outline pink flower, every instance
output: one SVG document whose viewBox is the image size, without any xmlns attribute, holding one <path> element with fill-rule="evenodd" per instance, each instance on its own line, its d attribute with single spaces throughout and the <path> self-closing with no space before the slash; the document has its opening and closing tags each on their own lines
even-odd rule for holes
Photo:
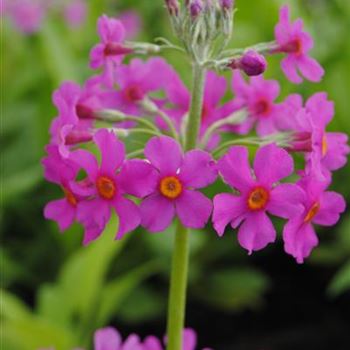
<svg viewBox="0 0 350 350">
<path fill-rule="evenodd" d="M 73 82 L 65 82 L 53 93 L 53 101 L 58 110 L 59 114 L 52 122 L 50 130 L 51 138 L 51 143 L 58 145 L 61 153 L 64 157 L 68 157 L 69 153 L 69 146 L 77 143 L 90 141 L 92 137 L 91 131 L 89 130 L 92 124 L 93 112 L 101 106 L 95 86 L 95 78 L 88 80 L 88 81 L 83 89 L 77 84 Z"/>
<path fill-rule="evenodd" d="M 170 225 L 176 213 L 183 225 L 190 228 L 202 228 L 208 220 L 212 210 L 212 202 L 200 192 L 196 190 L 207 186 L 215 181 L 217 177 L 217 173 L 211 156 L 206 152 L 199 150 L 192 150 L 183 155 L 180 145 L 169 136 L 153 137 L 146 145 L 145 150 L 145 156 L 157 171 L 157 182 L 149 196 L 143 200 L 140 207 L 142 219 L 141 224 L 151 232 L 155 232 L 162 231 Z"/>
<path fill-rule="evenodd" d="M 81 197 L 72 190 L 70 183 L 75 180 L 79 168 L 71 161 L 62 157 L 59 152 L 57 146 L 50 145 L 46 147 L 47 154 L 49 155 L 42 160 L 42 164 L 44 168 L 45 178 L 49 181 L 59 185 L 64 193 L 64 198 L 50 202 L 45 206 L 44 213 L 45 218 L 53 220 L 57 222 L 61 231 L 65 230 L 72 224 L 76 217 L 77 205 L 81 198 Z"/>
<path fill-rule="evenodd" d="M 233 188 L 239 191 L 239 195 L 227 193 L 219 194 L 214 197 L 214 206 L 213 219 L 214 227 L 219 236 L 223 236 L 226 226 L 230 223 L 233 229 L 241 225 L 238 232 L 238 240 L 241 246 L 248 250 L 249 254 L 265 247 L 268 243 L 275 242 L 276 232 L 271 221 L 265 212 L 287 219 L 299 214 L 302 210 L 301 202 L 304 196 L 303 192 L 298 186 L 289 183 L 279 184 L 279 181 L 293 173 L 293 159 L 286 151 L 272 144 L 260 148 L 257 152 L 254 163 L 254 177 L 249 166 L 248 151 L 245 147 L 239 146 L 232 147 L 229 151 L 218 163 L 218 168 L 225 182 Z"/>
<path fill-rule="evenodd" d="M 113 87 L 115 69 L 122 61 L 124 54 L 128 53 L 123 46 L 123 42 L 125 38 L 125 30 L 123 24 L 118 20 L 104 15 L 98 19 L 98 30 L 101 41 L 102 42 L 93 47 L 90 53 L 90 65 L 92 69 L 104 68 L 103 76 L 107 86 Z"/>
<path fill-rule="evenodd" d="M 296 138 L 293 147 L 294 150 L 306 151 L 307 171 L 310 172 L 310 169 L 316 170 L 318 174 L 328 177 L 330 176 L 330 171 L 338 170 L 346 164 L 347 160 L 347 156 L 350 152 L 350 148 L 347 143 L 349 138 L 346 134 L 335 132 L 326 132 L 326 128 L 334 116 L 334 103 L 328 100 L 326 93 L 320 92 L 310 97 L 306 103 L 305 108 L 301 108 L 302 101 L 300 96 L 294 95 L 290 99 L 290 106 L 295 106 L 290 109 L 291 113 L 286 113 L 284 121 L 283 129 L 297 131 Z"/>
<path fill-rule="evenodd" d="M 169 75 L 172 69 L 168 63 L 163 59 L 159 57 L 154 57 L 145 62 L 139 59 L 132 59 L 128 65 L 122 65 L 118 67 L 116 74 L 116 82 L 120 89 L 114 93 L 112 97 L 114 102 L 114 107 L 126 113 L 129 113 L 135 115 L 143 115 L 144 111 L 139 107 L 139 103 L 152 92 L 156 92 L 164 89 L 169 79 Z"/>
<path fill-rule="evenodd" d="M 126 33 L 126 39 L 131 40 L 138 36 L 142 26 L 142 21 L 139 15 L 136 11 L 132 10 L 121 12 L 118 17 L 122 23 L 125 29 Z"/>
<path fill-rule="evenodd" d="M 85 1 L 81 0 L 73 0 L 65 6 L 64 11 L 64 15 L 65 19 L 70 26 L 73 27 L 78 27 L 82 25 L 85 21 L 87 16 L 87 5 Z"/>
<path fill-rule="evenodd" d="M 285 226 L 283 232 L 283 236 L 285 247 L 285 251 L 296 259 L 298 263 L 303 263 L 304 259 L 309 256 L 313 248 L 318 245 L 318 239 L 312 224 L 324 226 L 333 226 L 338 222 L 340 214 L 345 211 L 346 205 L 344 198 L 339 194 L 335 192 L 326 191 L 330 181 L 320 181 L 319 176 L 310 175 L 300 180 L 298 184 L 305 192 L 306 194 L 302 203 L 304 210 L 288 222 Z"/>
<path fill-rule="evenodd" d="M 39 30 L 46 13 L 46 9 L 43 3 L 39 1 L 31 0 L 11 0 L 11 2 L 7 4 L 7 10 L 12 20 L 17 28 L 22 32 L 26 34 L 31 34 L 36 32 Z"/>
<path fill-rule="evenodd" d="M 71 153 L 70 157 L 80 168 L 84 169 L 87 175 L 87 181 L 92 185 L 88 187 L 82 187 L 76 184 L 72 183 L 75 192 L 87 197 L 79 203 L 77 209 L 77 220 L 83 224 L 85 229 L 84 245 L 95 239 L 101 234 L 110 218 L 112 208 L 114 208 L 119 218 L 119 226 L 117 234 L 117 239 L 121 239 L 126 233 L 135 229 L 140 223 L 140 213 L 139 209 L 134 202 L 129 199 L 125 198 L 125 195 L 132 195 L 138 197 L 142 197 L 150 194 L 154 187 L 156 179 L 156 173 L 150 165 L 144 161 L 136 159 L 125 162 L 125 148 L 123 143 L 117 139 L 115 135 L 105 129 L 101 129 L 94 136 L 94 141 L 100 150 L 102 159 L 99 166 L 94 155 L 86 150 L 80 149 Z"/>
<path fill-rule="evenodd" d="M 109 327 L 102 329 L 95 331 L 94 344 L 94 350 L 145 350 L 138 336 L 134 334 L 131 335 L 123 342 L 121 337 L 118 331 L 111 327 Z"/>
<path fill-rule="evenodd" d="M 233 73 L 232 86 L 233 91 L 236 97 L 235 102 L 238 106 L 247 108 L 248 112 L 248 118 L 240 126 L 236 128 L 236 131 L 240 133 L 248 133 L 256 124 L 256 131 L 259 136 L 264 136 L 278 131 L 278 126 L 279 120 L 283 114 L 284 108 L 284 104 L 276 104 L 275 101 L 280 93 L 280 87 L 278 82 L 274 80 L 265 80 L 263 76 L 251 77 L 248 84 L 243 78 L 240 72 L 237 71 Z"/>
<path fill-rule="evenodd" d="M 298 84 L 304 80 L 298 74 L 297 70 L 300 70 L 301 74 L 307 79 L 313 82 L 319 82 L 324 74 L 324 70 L 317 61 L 307 55 L 313 46 L 313 41 L 310 35 L 303 31 L 303 21 L 299 18 L 294 23 L 290 21 L 289 8 L 287 5 L 281 7 L 279 22 L 275 28 L 275 35 L 278 47 L 274 52 L 280 52 L 288 54 L 282 61 L 281 64 L 282 69 L 288 79 L 292 82 Z"/>
</svg>

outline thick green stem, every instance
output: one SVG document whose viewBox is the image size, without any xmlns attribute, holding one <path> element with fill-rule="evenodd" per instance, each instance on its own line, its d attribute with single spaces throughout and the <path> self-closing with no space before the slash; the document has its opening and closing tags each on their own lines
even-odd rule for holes
<svg viewBox="0 0 350 350">
<path fill-rule="evenodd" d="M 182 334 L 185 323 L 186 291 L 188 274 L 189 252 L 189 230 L 179 222 L 177 228 L 173 253 L 168 312 L 168 316 L 167 333 L 168 337 L 167 350 L 182 350 Z M 189 150 L 196 147 L 199 131 L 201 119 L 203 101 L 204 83 L 205 71 L 203 67 L 195 64 L 193 68 L 193 79 L 191 107 L 186 130 L 185 150 Z"/>
</svg>

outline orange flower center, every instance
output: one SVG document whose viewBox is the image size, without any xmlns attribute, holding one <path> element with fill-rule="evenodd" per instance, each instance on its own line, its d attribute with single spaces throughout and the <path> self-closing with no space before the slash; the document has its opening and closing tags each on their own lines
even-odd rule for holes
<svg viewBox="0 0 350 350">
<path fill-rule="evenodd" d="M 77 200 L 75 196 L 70 189 L 69 189 L 65 187 L 62 188 L 62 189 L 64 193 L 66 199 L 72 206 L 76 207 L 77 205 Z"/>
<path fill-rule="evenodd" d="M 320 206 L 319 202 L 315 202 L 311 207 L 304 219 L 304 222 L 307 223 L 311 222 L 312 220 L 319 211 L 320 210 Z"/>
<path fill-rule="evenodd" d="M 173 176 L 167 176 L 169 177 L 165 177 L 160 181 L 160 185 L 159 188 L 162 195 L 166 197 L 171 199 L 175 199 L 181 195 L 183 189 L 182 185 L 180 181 L 177 177 Z"/>
<path fill-rule="evenodd" d="M 102 198 L 110 200 L 111 199 L 116 195 L 117 191 L 116 185 L 114 181 L 110 178 L 106 176 L 99 176 L 96 182 L 97 191 Z"/>
<path fill-rule="evenodd" d="M 326 134 L 324 134 L 322 140 L 322 156 L 324 157 L 327 153 L 328 150 L 328 146 Z"/>
<path fill-rule="evenodd" d="M 262 187 L 258 187 L 251 191 L 251 192 L 248 198 L 248 205 L 249 209 L 254 210 L 258 210 L 263 209 L 266 205 L 269 199 L 269 193 Z"/>
</svg>

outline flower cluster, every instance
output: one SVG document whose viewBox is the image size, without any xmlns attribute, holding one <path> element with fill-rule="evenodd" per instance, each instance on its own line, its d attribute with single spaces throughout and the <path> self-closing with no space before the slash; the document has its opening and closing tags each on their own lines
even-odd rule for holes
<svg viewBox="0 0 350 350">
<path fill-rule="evenodd" d="M 201 61 L 201 65 L 208 68 L 205 78 L 197 149 L 185 150 L 187 125 L 191 111 L 190 93 L 174 69 L 161 57 L 153 57 L 145 61 L 135 57 L 125 63 L 125 55 L 155 53 L 165 49 L 180 49 L 167 41 L 160 45 L 126 42 L 127 31 L 120 20 L 103 16 L 98 21 L 99 43 L 92 48 L 90 56 L 90 67 L 100 73 L 88 79 L 82 87 L 73 82 L 64 82 L 52 97 L 59 113 L 50 126 L 51 140 L 43 163 L 46 179 L 59 185 L 64 193 L 63 199 L 51 202 L 45 207 L 45 217 L 57 221 L 61 230 L 65 230 L 76 220 L 85 227 L 84 244 L 89 243 L 101 235 L 109 220 L 113 209 L 117 214 L 120 223 L 115 237 L 119 239 L 140 225 L 150 232 L 164 231 L 176 217 L 185 227 L 201 229 L 212 219 L 214 229 L 221 237 L 228 225 L 238 230 L 238 242 L 251 253 L 276 240 L 276 232 L 270 216 L 286 219 L 283 235 L 285 250 L 301 263 L 318 243 L 313 225 L 333 226 L 345 208 L 345 202 L 341 195 L 328 190 L 332 180 L 332 172 L 344 166 L 350 151 L 346 134 L 325 131 L 334 114 L 334 106 L 324 92 L 316 93 L 304 103 L 301 95 L 293 94 L 278 102 L 280 87 L 277 81 L 264 79 L 262 73 L 266 67 L 265 55 L 283 53 L 282 68 L 290 80 L 298 84 L 301 80 L 296 68 L 309 80 L 318 81 L 324 73 L 319 64 L 308 56 L 312 43 L 311 37 L 304 32 L 301 20 L 290 23 L 288 7 L 282 7 L 275 33 L 276 42 L 241 50 L 221 52 L 221 56 L 231 55 L 228 60 L 196 55 L 203 38 L 189 44 L 184 48 Z M 166 1 L 174 26 L 178 29 L 183 19 L 191 23 L 191 30 L 204 23 L 200 18 L 213 20 L 212 26 L 219 30 L 233 13 L 233 1 L 213 1 L 204 6 L 201 1 L 190 1 L 181 9 L 177 1 Z M 200 191 L 214 183 L 219 177 L 233 189 L 231 193 L 216 194 L 212 201 Z M 231 99 L 222 102 L 227 93 L 227 80 L 209 67 L 220 67 L 233 69 Z M 124 140 L 140 133 L 142 148 L 126 151 Z M 303 167 L 295 170 L 293 156 L 297 153 L 303 154 L 305 161 Z M 258 147 L 251 169 L 247 144 Z M 209 16 L 214 5 L 223 23 Z M 251 76 L 247 81 L 241 72 Z M 98 156 L 93 151 L 95 145 L 98 149 Z M 182 40 L 189 38 L 182 32 Z M 143 143 L 145 134 L 149 138 Z M 245 137 L 249 133 L 257 135 Z"/>
</svg>

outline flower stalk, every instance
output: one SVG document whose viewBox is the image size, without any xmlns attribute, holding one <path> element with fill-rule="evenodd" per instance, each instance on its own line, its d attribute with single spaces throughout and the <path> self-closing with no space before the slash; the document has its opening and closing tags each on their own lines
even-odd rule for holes
<svg viewBox="0 0 350 350">
<path fill-rule="evenodd" d="M 172 263 L 168 312 L 167 335 L 168 337 L 167 350 L 182 350 L 182 334 L 185 322 L 186 295 L 190 247 L 189 246 L 189 229 L 185 228 L 180 222 L 178 222 L 176 231 Z M 186 131 L 185 150 L 190 150 L 196 147 L 200 126 L 203 101 L 204 88 L 205 70 L 202 66 L 194 63 L 193 68 L 193 79 L 191 105 Z"/>
</svg>

